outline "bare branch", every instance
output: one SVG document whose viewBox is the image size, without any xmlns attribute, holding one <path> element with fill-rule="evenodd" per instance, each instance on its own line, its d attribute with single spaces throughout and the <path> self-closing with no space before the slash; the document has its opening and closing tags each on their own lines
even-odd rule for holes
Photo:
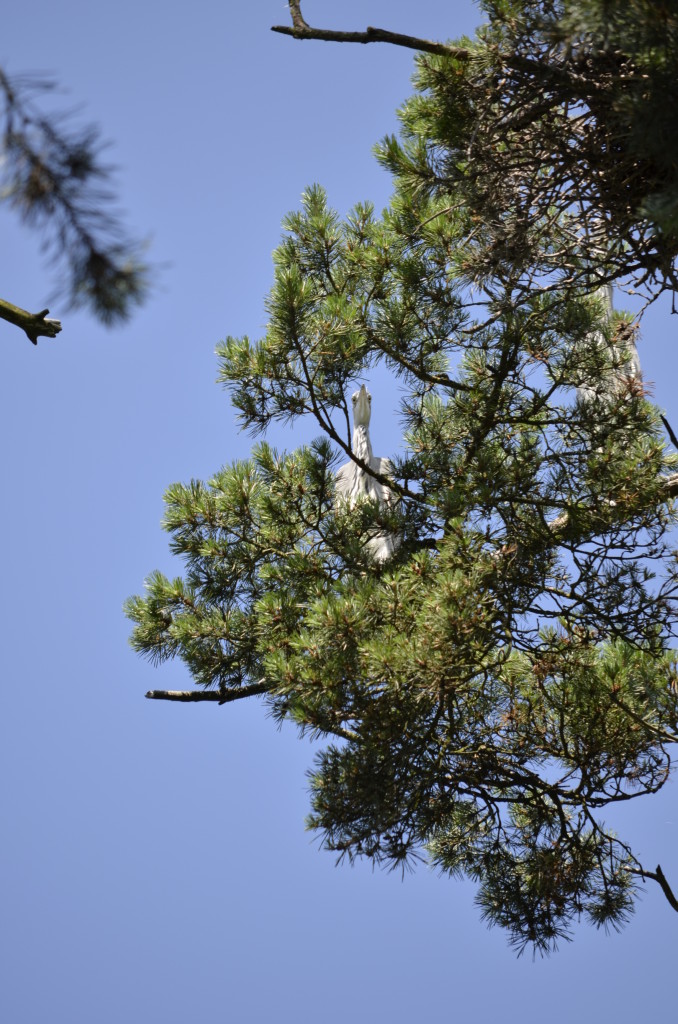
<svg viewBox="0 0 678 1024">
<path fill-rule="evenodd" d="M 289 0 L 288 4 L 290 11 L 294 27 L 299 30 L 307 29 L 309 27 L 302 14 L 300 8 L 300 0 Z"/>
<path fill-rule="evenodd" d="M 662 889 L 666 898 L 673 909 L 678 913 L 678 902 L 664 874 L 660 865 L 657 865 L 656 872 L 649 877 L 654 877 Z"/>
<path fill-rule="evenodd" d="M 639 875 L 644 878 L 652 879 L 658 883 L 671 907 L 678 913 L 678 900 L 672 890 L 666 878 L 660 865 L 657 865 L 656 872 L 647 871 L 641 868 L 631 869 L 632 873 Z"/>
<path fill-rule="evenodd" d="M 298 39 L 310 39 L 348 43 L 358 43 L 363 44 L 381 42 L 416 50 L 455 57 L 459 59 L 469 59 L 470 51 L 438 42 L 368 26 L 364 32 L 351 32 L 319 29 L 310 27 L 303 17 L 300 7 L 300 0 L 290 0 L 289 5 L 293 26 L 272 26 L 272 31 L 292 36 Z"/>
<path fill-rule="evenodd" d="M 145 693 L 145 697 L 149 699 L 186 702 L 197 702 L 208 701 L 217 702 L 221 699 L 218 691 L 185 691 L 163 690 L 151 690 Z"/>
<path fill-rule="evenodd" d="M 218 690 L 198 691 L 151 690 L 145 694 L 146 698 L 151 699 L 184 702 L 215 702 L 223 704 L 268 692 L 268 686 L 264 683 L 257 683 L 247 686 Z"/>
<path fill-rule="evenodd" d="M 661 419 L 666 429 L 670 439 L 673 445 L 678 449 L 678 440 L 670 424 L 666 418 L 662 414 Z"/>
<path fill-rule="evenodd" d="M 61 331 L 61 321 L 54 319 L 45 319 L 50 309 L 44 309 L 37 313 L 30 313 L 0 298 L 0 317 L 10 323 L 21 328 L 33 344 L 37 345 L 38 337 L 42 336 L 52 338 Z"/>
</svg>

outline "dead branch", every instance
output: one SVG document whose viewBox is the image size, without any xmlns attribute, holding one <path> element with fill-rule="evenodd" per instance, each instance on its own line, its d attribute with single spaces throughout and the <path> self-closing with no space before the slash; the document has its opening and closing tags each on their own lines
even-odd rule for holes
<svg viewBox="0 0 678 1024">
<path fill-rule="evenodd" d="M 309 26 L 303 17 L 300 7 L 300 0 L 289 0 L 289 7 L 293 26 L 272 26 L 271 31 L 292 36 L 297 39 L 311 39 L 347 43 L 358 43 L 363 44 L 381 42 L 425 52 L 455 57 L 464 60 L 469 58 L 470 52 L 466 49 L 391 31 L 368 26 L 364 32 L 352 32 L 320 29 Z"/>
<path fill-rule="evenodd" d="M 661 419 L 666 429 L 670 439 L 673 445 L 678 449 L 678 440 L 670 424 L 666 418 L 661 414 Z"/>
<path fill-rule="evenodd" d="M 190 691 L 156 690 L 149 691 L 144 695 L 149 699 L 185 702 L 215 702 L 223 704 L 261 694 L 268 690 L 268 686 L 264 683 L 256 683 L 248 686 L 236 687 L 226 689 L 206 691 Z"/>
<path fill-rule="evenodd" d="M 644 878 L 652 879 L 659 884 L 668 902 L 673 909 L 678 913 L 678 900 L 672 890 L 666 878 L 660 865 L 657 865 L 656 871 L 654 872 L 640 868 L 630 868 L 631 872 Z"/>
<path fill-rule="evenodd" d="M 0 299 L 0 318 L 22 329 L 33 344 L 37 345 L 38 338 L 42 336 L 52 338 L 61 331 L 61 324 L 59 320 L 46 318 L 50 310 L 46 308 L 37 313 L 31 313 L 4 300 Z"/>
<path fill-rule="evenodd" d="M 300 0 L 289 0 L 288 7 L 289 7 L 294 27 L 299 30 L 308 29 L 309 27 L 301 12 L 300 5 Z"/>
</svg>

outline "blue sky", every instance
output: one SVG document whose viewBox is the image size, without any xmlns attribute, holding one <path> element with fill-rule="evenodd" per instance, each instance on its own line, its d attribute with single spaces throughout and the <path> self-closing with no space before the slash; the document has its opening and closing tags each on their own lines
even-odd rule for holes
<svg viewBox="0 0 678 1024">
<path fill-rule="evenodd" d="M 108 140 L 129 229 L 150 239 L 150 259 L 159 267 L 152 298 L 127 326 L 111 331 L 51 303 L 64 333 L 34 349 L 17 330 L 0 323 L 4 573 L 2 596 L 4 710 L 0 727 L 2 785 L 0 1017 L 9 1024 L 292 1022 L 500 1020 L 504 1024 L 613 1018 L 619 1024 L 668 1014 L 675 1005 L 674 971 L 678 919 L 651 885 L 623 934 L 608 936 L 585 927 L 549 961 L 516 960 L 501 932 L 486 930 L 473 904 L 473 887 L 440 878 L 424 865 L 404 880 L 363 866 L 337 868 L 304 828 L 312 748 L 289 728 L 278 731 L 259 705 L 173 705 L 143 700 L 147 688 L 183 688 L 189 683 L 180 665 L 154 669 L 131 653 L 122 603 L 154 568 L 177 573 L 160 526 L 163 490 L 173 481 L 207 476 L 250 448 L 216 379 L 215 344 L 228 334 L 261 333 L 281 219 L 309 183 L 320 181 L 341 213 L 361 198 L 385 205 L 391 185 L 370 154 L 373 143 L 396 126 L 394 110 L 408 93 L 413 54 L 401 49 L 296 42 L 268 31 L 288 18 L 284 0 L 192 4 L 125 0 L 106 6 L 80 0 L 38 1 L 4 10 L 0 62 L 7 72 L 48 70 L 62 83 L 66 107 L 82 102 Z M 306 1 L 309 22 L 348 29 L 374 24 L 439 39 L 470 32 L 480 19 L 472 2 L 396 0 Z M 37 310 L 55 287 L 36 240 L 1 206 L 3 298 Z M 623 825 L 651 867 L 658 861 L 678 888 L 678 811 L 675 784 L 655 799 L 624 811 Z M 675 321 L 666 302 L 649 313 L 639 354 L 658 401 L 677 425 Z M 375 396 L 374 447 L 382 455 L 397 448 L 394 390 Z M 302 426 L 273 432 L 272 442 L 290 449 L 306 434 Z"/>
</svg>

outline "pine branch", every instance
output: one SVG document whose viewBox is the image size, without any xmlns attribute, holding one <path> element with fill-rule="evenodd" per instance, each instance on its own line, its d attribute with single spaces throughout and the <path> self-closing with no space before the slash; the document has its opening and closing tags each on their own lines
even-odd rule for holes
<svg viewBox="0 0 678 1024">
<path fill-rule="evenodd" d="M 141 260 L 142 244 L 126 237 L 113 207 L 114 197 L 109 188 L 112 170 L 99 160 L 102 148 L 98 129 L 92 126 L 69 128 L 70 115 L 42 114 L 33 97 L 52 92 L 56 83 L 41 76 L 10 80 L 0 67 L 0 147 L 3 159 L 0 165 L 0 199 L 8 201 L 26 225 L 46 231 L 46 248 L 52 255 L 56 264 L 64 266 L 71 307 L 89 306 L 102 323 L 111 324 L 125 320 L 134 306 L 142 302 L 148 290 L 148 268 Z M 40 334 L 54 336 L 41 328 L 36 332 L 30 324 L 27 335 L 34 344 Z"/>
<path fill-rule="evenodd" d="M 146 698 L 150 699 L 185 702 L 215 702 L 223 704 L 268 692 L 268 686 L 264 683 L 258 683 L 247 686 L 230 688 L 220 690 L 198 691 L 151 690 L 145 694 Z"/>
<path fill-rule="evenodd" d="M 678 472 L 668 476 L 660 477 L 663 485 L 665 500 L 678 497 Z M 547 524 L 552 534 L 556 535 L 562 532 L 567 528 L 570 518 L 569 512 L 564 512 L 551 521 Z"/>
<path fill-rule="evenodd" d="M 62 329 L 60 321 L 55 319 L 45 319 L 50 309 L 44 309 L 38 313 L 30 313 L 0 298 L 0 317 L 10 323 L 21 328 L 33 344 L 37 345 L 38 337 L 42 336 L 52 338 L 56 336 Z"/>
<path fill-rule="evenodd" d="M 319 29 L 310 27 L 303 17 L 300 7 L 300 0 L 290 0 L 289 5 L 293 26 L 272 26 L 271 31 L 292 36 L 297 39 L 310 39 L 348 43 L 358 43 L 363 44 L 381 42 L 425 52 L 451 56 L 461 59 L 468 59 L 470 54 L 467 49 L 451 46 L 438 42 L 368 26 L 364 32 L 351 32 Z"/>
</svg>

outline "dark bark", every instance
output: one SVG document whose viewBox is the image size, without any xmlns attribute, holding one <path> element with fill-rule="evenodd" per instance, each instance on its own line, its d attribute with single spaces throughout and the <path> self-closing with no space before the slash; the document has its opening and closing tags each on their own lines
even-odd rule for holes
<svg viewBox="0 0 678 1024">
<path fill-rule="evenodd" d="M 673 909 L 678 913 L 678 900 L 672 890 L 660 865 L 659 864 L 654 872 L 645 870 L 641 868 L 632 869 L 633 873 L 645 878 L 651 879 L 657 882 L 660 886 L 668 902 Z"/>
</svg>

